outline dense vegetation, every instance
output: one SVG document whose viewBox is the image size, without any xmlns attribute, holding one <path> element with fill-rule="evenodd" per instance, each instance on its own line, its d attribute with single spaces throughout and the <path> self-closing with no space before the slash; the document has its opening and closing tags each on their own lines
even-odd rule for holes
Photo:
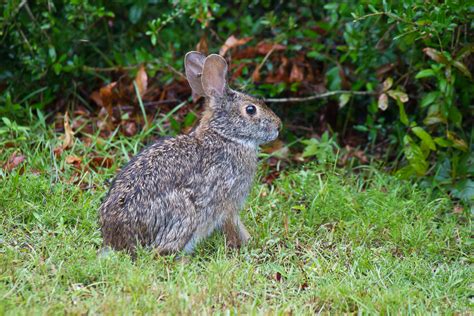
<svg viewBox="0 0 474 316">
<path fill-rule="evenodd" d="M 469 313 L 469 288 L 473 284 L 470 234 L 474 196 L 474 7 L 467 1 L 281 1 L 261 0 L 231 1 L 85 0 L 44 1 L 4 0 L 0 15 L 0 313 L 165 313 L 207 313 L 216 311 L 298 313 L 306 312 L 427 313 Z M 97 221 L 97 208 L 110 180 L 120 167 L 146 144 L 161 136 L 187 132 L 196 124 L 202 110 L 202 100 L 196 100 L 183 76 L 183 56 L 189 50 L 223 54 L 230 64 L 230 86 L 262 97 L 284 122 L 280 140 L 262 149 L 260 174 L 243 216 L 254 238 L 250 246 L 237 251 L 226 249 L 219 233 L 198 247 L 197 255 L 179 263 L 169 257 L 159 258 L 144 250 L 134 262 L 123 252 L 97 259 L 101 241 Z"/>
<path fill-rule="evenodd" d="M 220 48 L 232 62 L 232 86 L 269 98 L 293 96 L 308 96 L 327 91 L 348 90 L 328 98 L 272 105 L 286 118 L 287 128 L 283 139 L 292 144 L 291 153 L 299 152 L 302 144 L 293 140 L 304 138 L 306 146 L 305 156 L 325 161 L 326 155 L 317 154 L 316 149 L 339 144 L 344 153 L 354 147 L 364 150 L 369 157 L 385 161 L 402 176 L 426 179 L 424 184 L 447 187 L 457 199 L 471 200 L 474 191 L 472 145 L 473 104 L 474 88 L 471 71 L 473 66 L 474 8 L 464 1 L 450 1 L 438 2 L 413 0 L 391 3 L 384 1 L 356 1 L 327 3 L 323 1 L 243 1 L 238 3 L 206 1 L 171 1 L 163 3 L 155 0 L 29 2 L 17 0 L 8 0 L 4 6 L 0 24 L 1 47 L 0 90 L 0 113 L 7 128 L 12 120 L 22 122 L 28 111 L 40 111 L 45 115 L 84 107 L 96 117 L 101 106 L 109 106 L 90 93 L 112 82 L 119 95 L 112 100 L 110 106 L 131 105 L 135 112 L 153 114 L 157 111 L 170 111 L 173 107 L 167 101 L 185 101 L 190 93 L 179 74 L 184 53 L 197 47 L 203 51 L 217 52 Z M 144 65 L 152 84 L 143 99 L 151 105 L 141 110 L 133 88 L 127 87 L 123 75 L 135 75 L 140 65 Z M 173 131 L 177 131 L 195 123 L 194 114 L 171 118 Z M 330 130 L 330 142 L 319 139 L 324 130 Z M 366 91 L 361 95 L 352 95 L 356 91 Z M 192 113 L 196 106 L 184 109 Z"/>
</svg>

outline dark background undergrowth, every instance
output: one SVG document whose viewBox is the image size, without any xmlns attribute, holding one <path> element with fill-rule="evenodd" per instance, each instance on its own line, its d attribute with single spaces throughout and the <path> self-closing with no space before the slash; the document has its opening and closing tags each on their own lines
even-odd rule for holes
<svg viewBox="0 0 474 316">
<path fill-rule="evenodd" d="M 63 147 L 54 149 L 57 156 L 71 146 L 71 139 L 76 136 L 86 143 L 95 135 L 108 140 L 117 136 L 131 137 L 145 130 L 146 142 L 160 135 L 186 132 L 195 125 L 202 107 L 201 101 L 190 99 L 190 89 L 182 75 L 184 54 L 190 50 L 224 54 L 230 64 L 230 85 L 267 99 L 268 104 L 283 118 L 285 127 L 280 140 L 263 150 L 272 156 L 267 163 L 278 168 L 312 160 L 323 164 L 336 161 L 341 165 L 353 165 L 377 162 L 401 177 L 418 180 L 423 185 L 447 190 L 455 198 L 470 203 L 474 197 L 473 129 L 474 89 L 472 74 L 474 66 L 474 6 L 467 1 L 352 1 L 338 2 L 316 1 L 160 1 L 156 0 L 88 1 L 33 1 L 7 0 L 1 6 L 0 24 L 0 145 L 9 158 L 1 164 L 7 172 L 23 161 L 17 146 L 31 130 L 32 122 L 42 121 L 64 137 Z M 110 164 L 106 157 L 88 157 L 102 166 Z M 273 168 L 265 181 L 270 181 L 277 176 Z M 70 164 L 79 163 L 71 157 Z"/>
</svg>

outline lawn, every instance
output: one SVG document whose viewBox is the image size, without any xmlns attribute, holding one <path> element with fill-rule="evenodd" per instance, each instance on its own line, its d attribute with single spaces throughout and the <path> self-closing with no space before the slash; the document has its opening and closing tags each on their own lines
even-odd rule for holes
<svg viewBox="0 0 474 316">
<path fill-rule="evenodd" d="M 473 282 L 471 226 L 470 211 L 460 207 L 446 196 L 400 180 L 369 167 L 348 170 L 310 164 L 286 170 L 270 185 L 261 181 L 263 170 L 257 180 L 243 212 L 244 220 L 253 238 L 249 245 L 239 250 L 226 249 L 224 237 L 218 233 L 199 245 L 195 255 L 179 260 L 169 257 L 156 257 L 148 251 L 140 250 L 135 261 L 122 252 L 100 257 L 97 254 L 101 246 L 97 209 L 107 189 L 107 182 L 131 153 L 140 150 L 141 136 L 130 139 L 116 137 L 112 142 L 93 138 L 92 145 L 77 139 L 72 148 L 61 153 L 53 150 L 62 143 L 52 132 L 24 133 L 19 131 L 0 152 L 0 161 L 6 161 L 15 151 L 25 156 L 23 164 L 9 172 L 1 171 L 0 180 L 0 314 L 132 314 L 170 313 L 175 314 L 241 313 L 292 314 L 323 312 L 340 313 L 344 312 L 398 314 L 448 314 L 472 312 L 472 286 Z M 106 167 L 91 167 L 97 156 L 113 153 L 113 164 Z"/>
</svg>

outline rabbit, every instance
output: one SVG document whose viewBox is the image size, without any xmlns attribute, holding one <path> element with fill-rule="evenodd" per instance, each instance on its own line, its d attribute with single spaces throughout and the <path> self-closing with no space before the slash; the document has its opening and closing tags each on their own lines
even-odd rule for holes
<svg viewBox="0 0 474 316">
<path fill-rule="evenodd" d="M 156 250 L 159 255 L 179 253 L 191 254 L 197 243 L 211 234 L 214 230 L 219 229 L 224 233 L 227 247 L 239 247 L 249 242 L 250 236 L 239 215 L 251 188 L 257 167 L 257 157 L 259 145 L 269 142 L 277 138 L 281 125 L 281 119 L 260 100 L 228 88 L 226 81 L 228 65 L 224 58 L 216 54 L 206 56 L 198 52 L 192 51 L 185 55 L 185 74 L 193 93 L 205 97 L 205 108 L 198 126 L 191 133 L 157 141 L 132 158 L 112 182 L 111 186 L 100 207 L 100 223 L 104 248 L 127 251 L 134 254 L 138 245 Z"/>
</svg>

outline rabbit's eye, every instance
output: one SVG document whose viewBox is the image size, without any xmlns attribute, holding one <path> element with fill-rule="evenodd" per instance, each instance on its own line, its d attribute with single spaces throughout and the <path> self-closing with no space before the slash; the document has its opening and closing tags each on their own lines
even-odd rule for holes
<svg viewBox="0 0 474 316">
<path fill-rule="evenodd" d="M 253 105 L 247 105 L 246 109 L 246 113 L 250 115 L 254 115 L 256 112 L 256 107 Z"/>
</svg>

